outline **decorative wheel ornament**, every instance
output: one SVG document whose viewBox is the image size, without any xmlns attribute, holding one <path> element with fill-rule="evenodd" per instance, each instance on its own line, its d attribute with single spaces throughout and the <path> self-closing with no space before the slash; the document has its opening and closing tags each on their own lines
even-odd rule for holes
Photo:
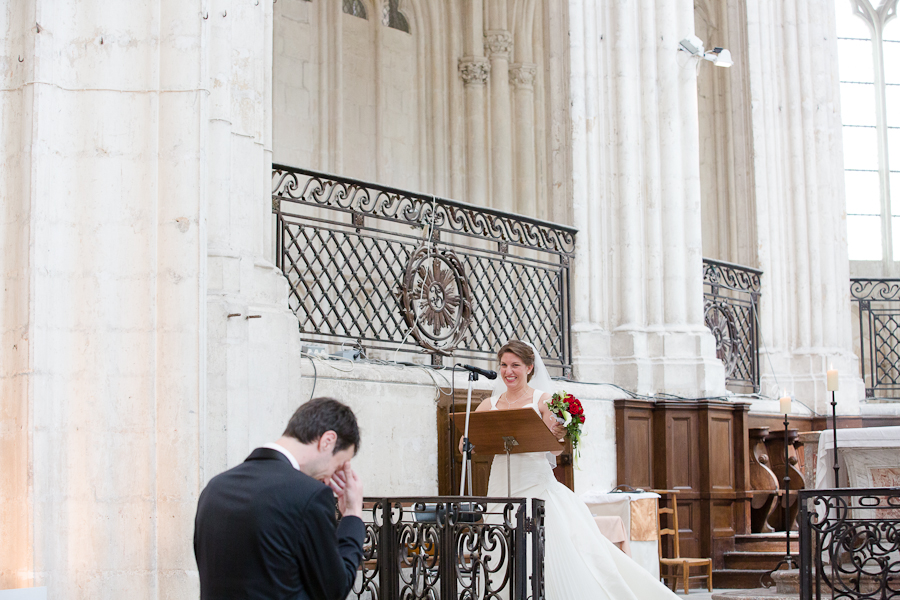
<svg viewBox="0 0 900 600">
<path fill-rule="evenodd" d="M 402 300 L 403 316 L 419 345 L 432 352 L 443 355 L 451 355 L 466 335 L 472 316 L 473 299 L 464 268 L 458 257 L 451 250 L 436 252 L 424 243 L 413 252 L 407 264 L 402 286 Z"/>
<path fill-rule="evenodd" d="M 736 332 L 735 319 L 731 308 L 723 304 L 711 302 L 707 302 L 705 308 L 705 324 L 713 335 L 716 343 L 716 357 L 723 362 L 727 378 L 733 373 L 736 366 L 738 355 L 738 342 Z"/>
</svg>

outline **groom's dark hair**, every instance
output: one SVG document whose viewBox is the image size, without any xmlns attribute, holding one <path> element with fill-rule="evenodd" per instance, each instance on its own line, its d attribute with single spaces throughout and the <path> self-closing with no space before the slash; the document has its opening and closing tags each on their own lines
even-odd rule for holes
<svg viewBox="0 0 900 600">
<path fill-rule="evenodd" d="M 502 356 L 507 353 L 512 353 L 522 360 L 528 366 L 533 368 L 535 360 L 535 354 L 531 346 L 523 342 L 516 340 L 510 340 L 498 351 L 497 356 L 498 362 L 502 360 Z M 526 377 L 529 382 L 534 375 L 534 369 Z"/>
<path fill-rule="evenodd" d="M 338 437 L 333 452 L 336 453 L 352 446 L 354 450 L 354 454 L 358 451 L 360 442 L 360 434 L 355 414 L 348 406 L 332 398 L 320 397 L 311 400 L 299 407 L 292 416 L 285 430 L 283 435 L 293 437 L 305 445 L 316 441 L 327 431 L 334 431 Z"/>
</svg>

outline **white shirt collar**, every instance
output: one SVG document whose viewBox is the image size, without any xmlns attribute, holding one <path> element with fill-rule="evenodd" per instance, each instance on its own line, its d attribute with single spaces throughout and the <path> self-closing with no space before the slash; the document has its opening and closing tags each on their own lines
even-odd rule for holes
<svg viewBox="0 0 900 600">
<path fill-rule="evenodd" d="M 273 442 L 262 445 L 262 447 L 278 451 L 285 455 L 288 459 L 293 468 L 299 471 L 300 469 L 299 464 L 294 456 L 286 449 L 282 446 L 274 442 Z"/>
</svg>

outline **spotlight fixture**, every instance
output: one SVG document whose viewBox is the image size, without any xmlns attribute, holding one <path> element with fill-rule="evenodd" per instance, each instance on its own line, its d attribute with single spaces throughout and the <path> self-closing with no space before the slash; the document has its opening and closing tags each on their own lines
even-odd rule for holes
<svg viewBox="0 0 900 600">
<path fill-rule="evenodd" d="M 679 50 L 687 53 L 696 58 L 706 60 L 720 67 L 729 67 L 733 65 L 733 61 L 729 50 L 719 47 L 717 47 L 710 51 L 705 51 L 703 41 L 693 35 L 683 38 L 679 43 Z"/>
<path fill-rule="evenodd" d="M 731 67 L 733 63 L 730 51 L 724 48 L 716 47 L 712 51 L 704 53 L 703 58 L 710 61 L 715 65 L 721 67 Z"/>
</svg>

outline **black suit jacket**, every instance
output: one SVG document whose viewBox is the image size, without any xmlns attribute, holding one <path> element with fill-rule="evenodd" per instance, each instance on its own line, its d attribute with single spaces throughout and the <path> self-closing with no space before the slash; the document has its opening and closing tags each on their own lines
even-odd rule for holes
<svg viewBox="0 0 900 600">
<path fill-rule="evenodd" d="M 200 495 L 195 521 L 194 544 L 203 600 L 245 599 L 250 600 L 343 600 L 349 592 L 361 561 L 365 526 L 358 517 L 346 516 L 336 525 L 334 497 L 329 487 L 293 468 L 287 458 L 275 449 L 258 448 L 241 464 L 213 478 Z"/>
</svg>

